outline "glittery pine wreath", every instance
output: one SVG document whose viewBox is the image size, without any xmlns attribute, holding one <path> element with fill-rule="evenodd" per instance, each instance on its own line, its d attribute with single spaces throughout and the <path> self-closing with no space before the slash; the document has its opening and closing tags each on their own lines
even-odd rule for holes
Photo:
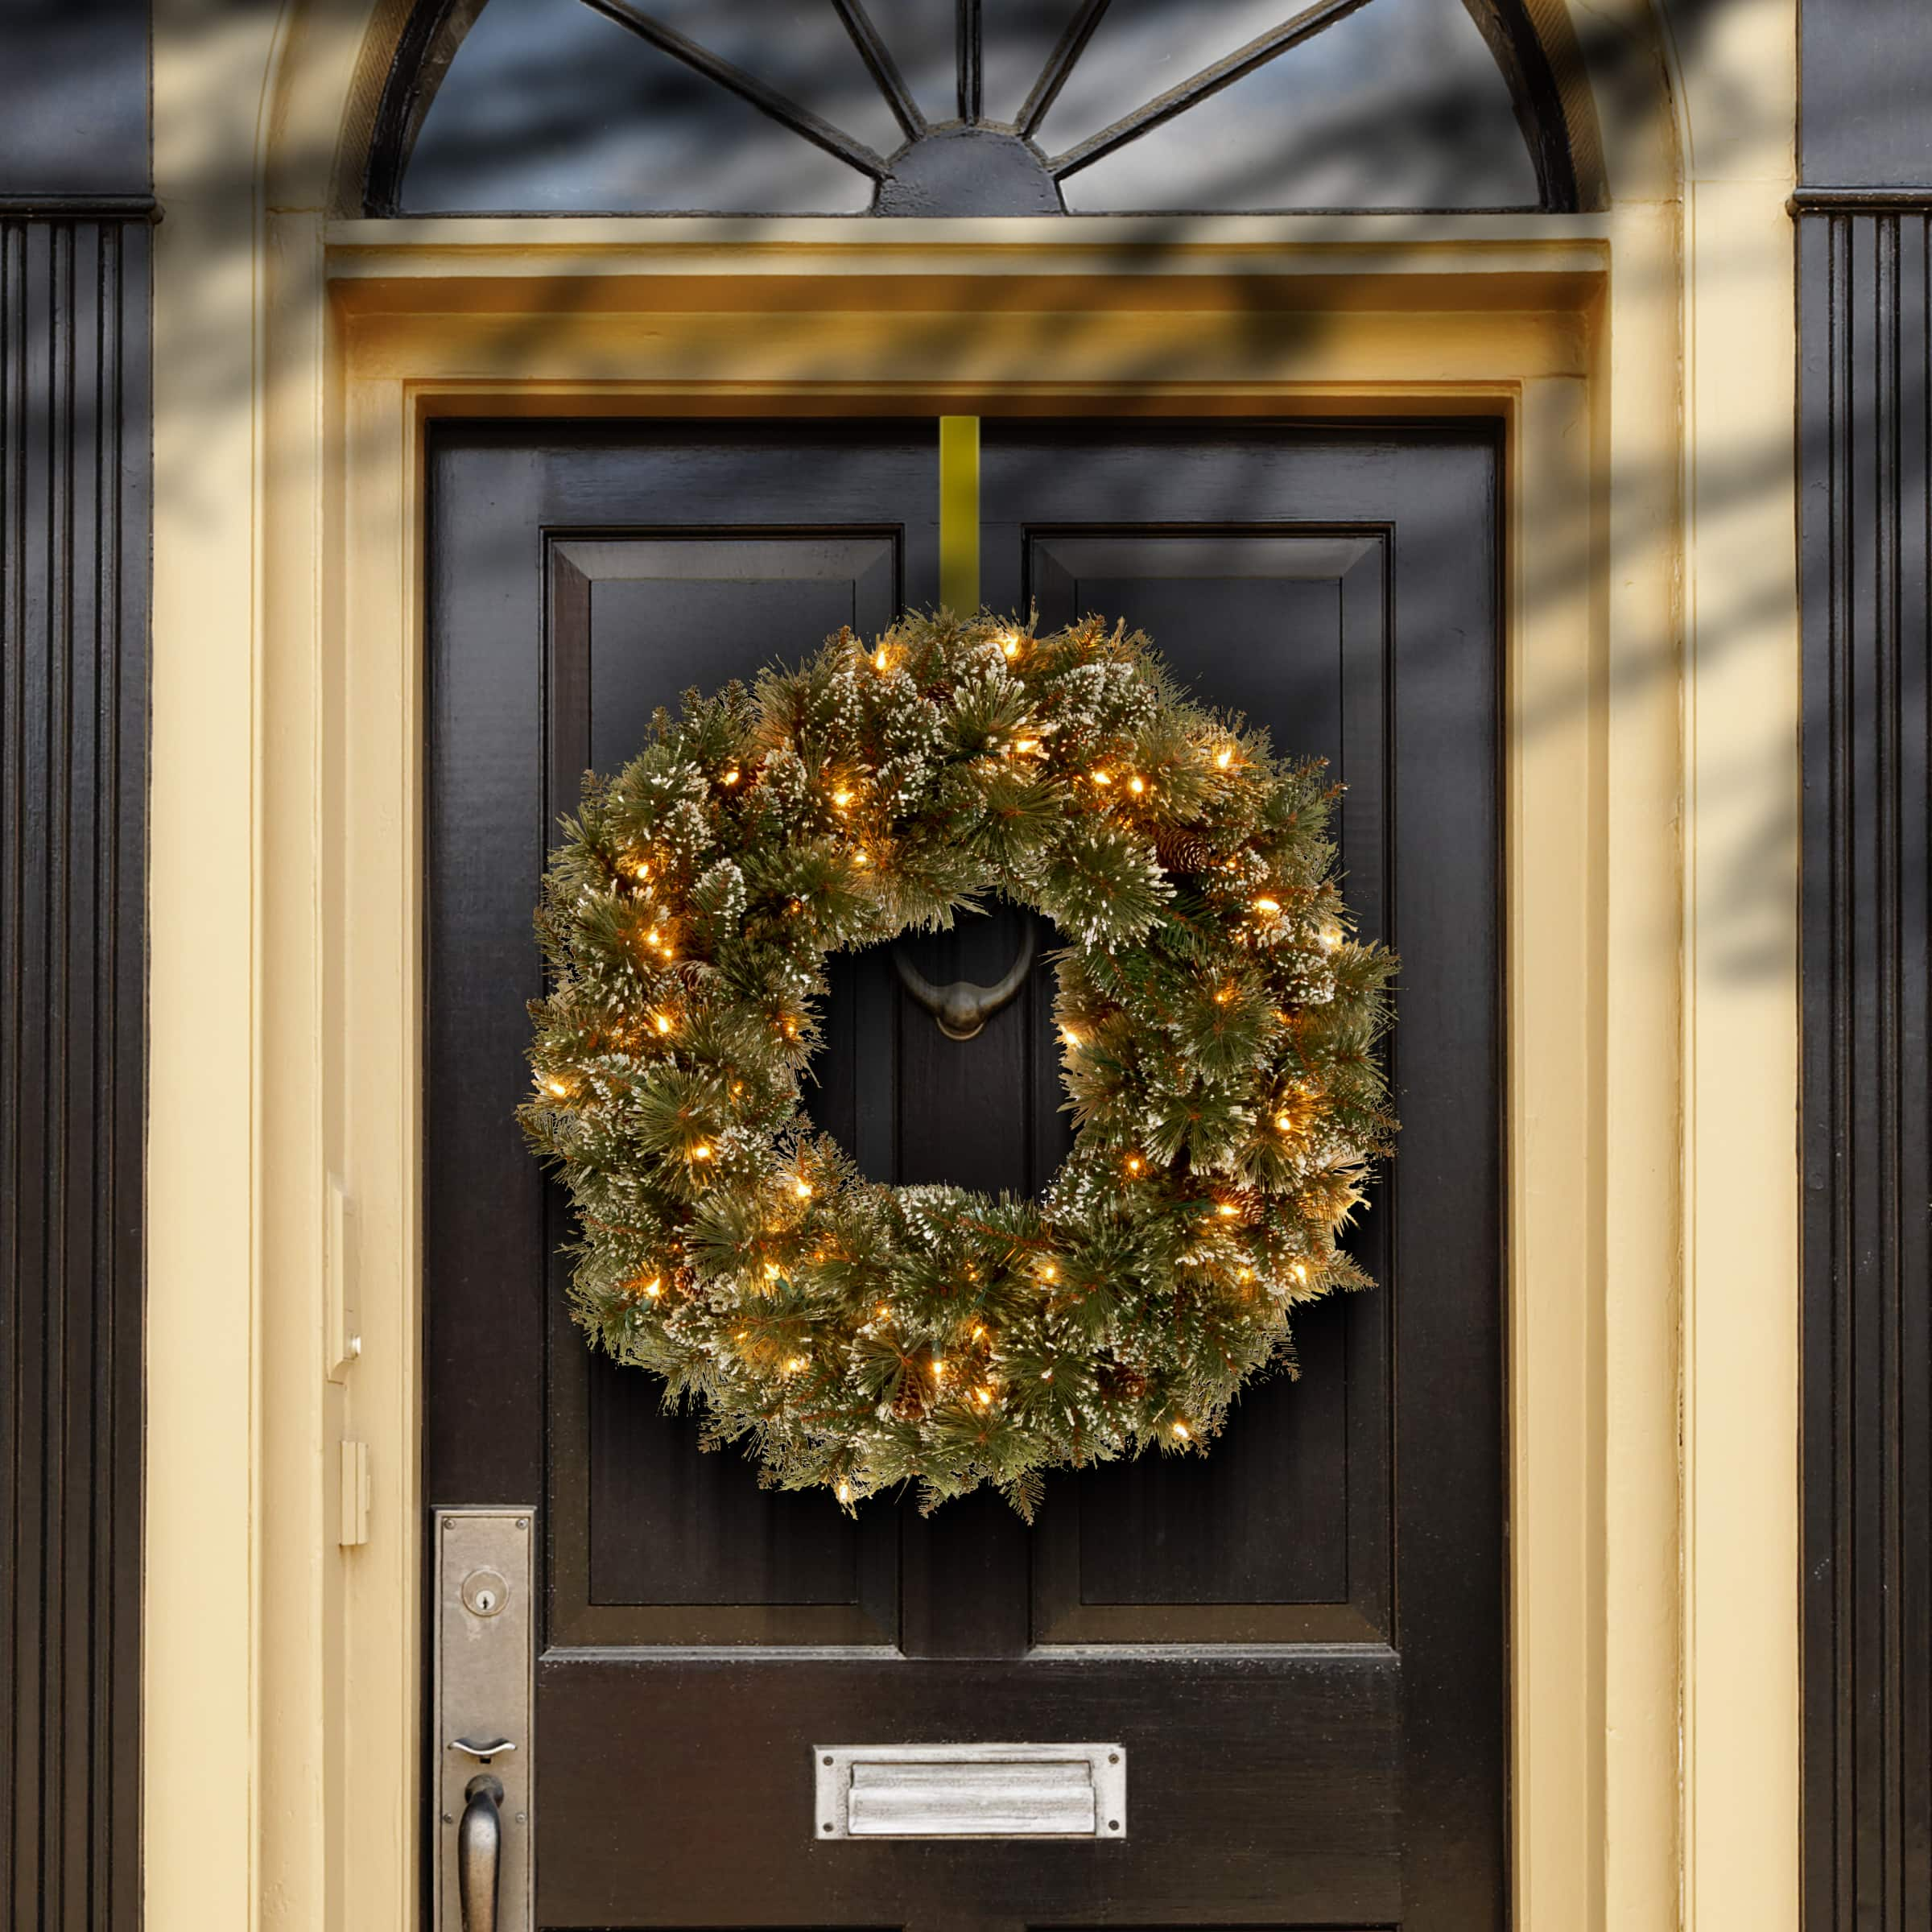
<svg viewBox="0 0 1932 1932">
<path fill-rule="evenodd" d="M 533 1006 L 535 1094 L 520 1114 L 532 1144 L 562 1172 L 582 1228 L 572 1290 L 576 1318 L 595 1342 L 696 1407 L 708 1443 L 744 1442 L 777 1487 L 828 1486 L 844 1505 L 910 1483 L 927 1507 L 989 1482 L 1030 1517 L 1047 1469 L 1206 1445 L 1246 1378 L 1291 1363 L 1292 1307 L 1364 1278 L 1335 1241 L 1394 1134 L 1377 1058 L 1393 958 L 1350 938 L 1327 826 L 1335 793 L 1320 765 L 1277 759 L 1264 738 L 1187 700 L 1141 637 L 1091 619 L 1048 635 L 985 615 L 966 620 L 912 616 L 870 642 L 840 634 L 807 663 L 658 715 L 650 742 L 614 778 L 591 779 L 549 866 L 539 920 L 552 990 Z M 799 1089 L 816 1041 L 828 956 L 938 926 L 992 894 L 1046 914 L 1062 934 L 1055 1007 L 1075 1145 L 1040 1201 L 872 1182 L 805 1114 Z"/>
</svg>

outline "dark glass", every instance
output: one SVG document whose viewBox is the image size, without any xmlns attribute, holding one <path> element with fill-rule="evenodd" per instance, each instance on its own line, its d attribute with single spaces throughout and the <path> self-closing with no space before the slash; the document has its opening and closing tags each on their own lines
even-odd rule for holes
<svg viewBox="0 0 1932 1932">
<path fill-rule="evenodd" d="M 402 177 L 401 212 L 985 214 L 1521 208 L 1539 206 L 1538 180 L 1504 76 L 1463 0 L 1373 0 L 1275 52 L 1237 81 L 1186 98 L 1214 64 L 1282 31 L 1301 10 L 1286 0 L 1113 0 L 1070 65 L 1058 58 L 1081 0 L 626 0 L 638 19 L 629 26 L 578 0 L 488 0 L 450 60 Z M 1042 75 L 1061 83 L 1042 112 Z M 1164 99 L 1179 110 L 1163 120 L 1146 112 Z"/>
<path fill-rule="evenodd" d="M 402 184 L 403 213 L 534 212 L 864 213 L 870 205 L 873 183 L 867 176 L 578 0 L 490 0 L 461 43 L 425 119 Z"/>
<path fill-rule="evenodd" d="M 1334 208 L 1536 208 L 1539 186 L 1504 76 L 1462 0 L 1375 0 L 1185 112 L 1063 179 L 1062 194 L 1069 212 L 1184 210 L 1228 212 Z M 1050 154 L 1094 131 L 1076 121 L 1062 134 L 1057 105 L 1041 133 Z M 1074 76 L 1102 52 L 1099 34 Z"/>
</svg>

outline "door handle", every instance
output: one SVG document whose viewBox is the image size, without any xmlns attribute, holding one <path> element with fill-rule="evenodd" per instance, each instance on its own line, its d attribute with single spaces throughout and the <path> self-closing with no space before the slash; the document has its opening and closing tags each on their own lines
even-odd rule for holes
<svg viewBox="0 0 1932 1932">
<path fill-rule="evenodd" d="M 502 1839 L 502 1806 L 505 1794 L 503 1785 L 493 1773 L 479 1773 L 465 1786 L 465 1803 L 457 1834 L 458 1889 L 462 1932 L 497 1932 L 497 1909 Z"/>
<path fill-rule="evenodd" d="M 1011 1001 L 1023 987 L 1033 968 L 1036 952 L 1035 923 L 1030 917 L 1026 921 L 1021 953 L 1005 975 L 991 987 L 964 980 L 938 987 L 925 977 L 895 944 L 892 955 L 900 981 L 914 1000 L 934 1018 L 941 1032 L 955 1041 L 970 1040 L 980 1032 L 988 1019 Z"/>
</svg>

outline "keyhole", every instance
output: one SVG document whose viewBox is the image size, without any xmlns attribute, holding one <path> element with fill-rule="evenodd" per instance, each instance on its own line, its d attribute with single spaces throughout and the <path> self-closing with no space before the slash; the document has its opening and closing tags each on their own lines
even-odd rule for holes
<svg viewBox="0 0 1932 1932">
<path fill-rule="evenodd" d="M 478 1618 L 489 1618 L 499 1613 L 506 1604 L 510 1590 L 507 1580 L 500 1572 L 485 1567 L 472 1572 L 463 1581 L 460 1594 L 464 1608 Z"/>
</svg>

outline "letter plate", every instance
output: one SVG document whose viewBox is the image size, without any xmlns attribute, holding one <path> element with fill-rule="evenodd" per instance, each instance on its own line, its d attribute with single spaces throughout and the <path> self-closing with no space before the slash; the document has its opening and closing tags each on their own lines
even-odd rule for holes
<svg viewBox="0 0 1932 1932">
<path fill-rule="evenodd" d="M 1122 1839 L 1127 1835 L 1125 1750 L 1120 1744 L 937 1744 L 815 1747 L 815 1835 L 821 1839 Z"/>
</svg>

